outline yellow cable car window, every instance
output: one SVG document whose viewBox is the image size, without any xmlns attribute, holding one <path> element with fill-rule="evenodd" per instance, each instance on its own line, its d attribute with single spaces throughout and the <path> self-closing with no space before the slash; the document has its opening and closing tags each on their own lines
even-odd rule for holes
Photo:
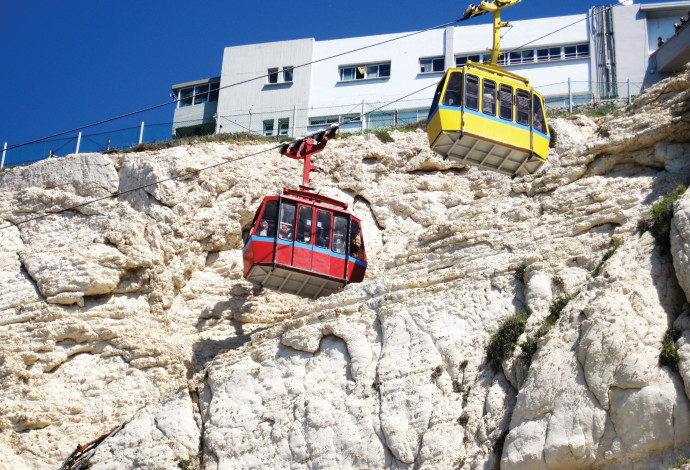
<svg viewBox="0 0 690 470">
<path fill-rule="evenodd" d="M 443 105 L 450 106 L 454 106 L 458 107 L 461 105 L 462 87 L 462 72 L 452 72 L 448 80 L 448 84 L 445 92 L 443 98 Z"/>
<path fill-rule="evenodd" d="M 517 92 L 517 123 L 522 125 L 529 126 L 529 94 L 526 90 L 518 89 Z"/>
<path fill-rule="evenodd" d="M 479 102 L 479 81 L 478 77 L 473 75 L 467 74 L 466 77 L 466 87 L 465 106 L 469 109 L 478 110 Z"/>
<path fill-rule="evenodd" d="M 443 88 L 445 84 L 446 78 L 444 77 L 438 84 L 435 93 L 433 101 L 430 109 L 429 114 L 427 119 L 429 119 L 435 111 L 440 101 L 441 96 Z"/>
<path fill-rule="evenodd" d="M 500 118 L 505 119 L 511 121 L 513 120 L 513 87 L 503 84 L 500 85 L 499 102 L 499 114 Z"/>
<path fill-rule="evenodd" d="M 533 93 L 533 104 L 534 116 L 533 125 L 534 129 L 546 135 L 546 128 L 542 106 L 541 101 L 537 95 Z"/>
<path fill-rule="evenodd" d="M 483 79 L 482 104 L 482 111 L 483 113 L 495 116 L 496 114 L 496 84 L 494 81 Z"/>
</svg>

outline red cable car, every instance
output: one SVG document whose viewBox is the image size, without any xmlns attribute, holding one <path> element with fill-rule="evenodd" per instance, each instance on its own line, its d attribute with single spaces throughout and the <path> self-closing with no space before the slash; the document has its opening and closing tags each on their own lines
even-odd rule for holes
<svg viewBox="0 0 690 470">
<path fill-rule="evenodd" d="M 337 125 L 325 130 L 308 137 L 281 146 L 281 154 L 296 159 L 304 159 L 304 178 L 300 190 L 284 189 L 282 195 L 265 197 L 257 210 L 249 232 L 245 236 L 243 254 L 245 279 L 261 286 L 283 292 L 314 298 L 331 294 L 349 283 L 355 283 L 363 280 L 367 265 L 360 220 L 349 211 L 346 203 L 317 194 L 309 186 L 310 172 L 317 169 L 311 163 L 311 155 L 324 149 L 327 141 L 336 135 Z"/>
</svg>

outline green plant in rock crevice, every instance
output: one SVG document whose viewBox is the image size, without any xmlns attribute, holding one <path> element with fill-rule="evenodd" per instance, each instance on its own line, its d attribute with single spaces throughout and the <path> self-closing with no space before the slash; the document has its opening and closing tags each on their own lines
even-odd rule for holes
<svg viewBox="0 0 690 470">
<path fill-rule="evenodd" d="M 673 327 L 667 329 L 662 342 L 662 346 L 659 359 L 660 366 L 668 367 L 672 370 L 678 372 L 679 354 L 675 342 L 681 337 L 681 332 Z"/>
<path fill-rule="evenodd" d="M 606 251 L 599 264 L 597 265 L 592 273 L 592 277 L 595 278 L 600 274 L 602 269 L 605 262 L 612 257 L 615 252 L 623 243 L 619 241 L 614 243 L 610 249 Z"/>
<path fill-rule="evenodd" d="M 673 215 L 673 203 L 681 197 L 687 189 L 686 185 L 679 185 L 673 190 L 665 195 L 653 205 L 646 217 L 640 222 L 639 226 L 642 231 L 649 231 L 654 237 L 658 245 L 667 249 L 670 247 L 670 226 Z"/>
<path fill-rule="evenodd" d="M 491 366 L 494 370 L 498 370 L 500 364 L 505 357 L 513 351 L 521 334 L 524 332 L 526 323 L 528 318 L 528 314 L 521 312 L 517 312 L 509 317 L 500 325 L 498 329 L 491 337 L 487 350 L 487 358 Z"/>
</svg>

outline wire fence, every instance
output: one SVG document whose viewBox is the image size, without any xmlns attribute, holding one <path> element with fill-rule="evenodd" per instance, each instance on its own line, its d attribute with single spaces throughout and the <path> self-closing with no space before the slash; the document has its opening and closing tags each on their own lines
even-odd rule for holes
<svg viewBox="0 0 690 470">
<path fill-rule="evenodd" d="M 422 98 L 389 102 L 377 101 L 316 108 L 298 108 L 231 114 L 205 119 L 148 124 L 112 130 L 45 140 L 3 151 L 0 168 L 28 164 L 48 158 L 77 153 L 103 152 L 129 149 L 141 143 L 163 142 L 181 138 L 219 133 L 225 134 L 238 133 L 281 139 L 301 137 L 338 122 L 342 123 L 341 133 L 354 133 L 385 128 L 401 127 L 427 119 L 431 98 Z M 610 84 L 568 80 L 534 87 L 542 95 L 548 113 L 553 114 L 567 111 L 612 110 L 626 105 L 648 85 L 644 83 L 627 81 Z"/>
</svg>

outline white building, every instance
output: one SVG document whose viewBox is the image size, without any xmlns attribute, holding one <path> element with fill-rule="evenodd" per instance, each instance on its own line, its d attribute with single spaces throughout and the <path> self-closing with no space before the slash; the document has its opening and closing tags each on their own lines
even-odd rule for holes
<svg viewBox="0 0 690 470">
<path fill-rule="evenodd" d="M 405 33 L 320 41 L 305 39 L 229 47 L 225 48 L 220 77 L 172 86 L 173 92 L 181 99 L 175 112 L 173 133 L 206 132 L 198 126 L 206 122 L 206 131 L 214 125 L 216 132 L 250 132 L 268 135 L 288 135 L 298 137 L 332 122 L 347 120 L 344 130 L 362 130 L 425 119 L 436 84 L 446 69 L 464 64 L 468 59 L 477 62 L 488 60 L 487 48 L 492 44 L 492 25 L 483 24 L 451 27 L 414 34 Z M 662 78 L 655 68 L 653 57 L 659 36 L 667 38 L 674 34 L 674 22 L 690 9 L 690 0 L 649 5 L 633 4 L 594 8 L 583 14 L 511 22 L 512 27 L 503 29 L 501 65 L 512 72 L 528 77 L 549 105 L 565 105 L 571 98 L 574 103 L 595 99 L 625 97 Z M 509 19 L 509 10 L 505 10 L 503 19 Z M 210 91 L 220 87 L 217 95 Z"/>
</svg>

